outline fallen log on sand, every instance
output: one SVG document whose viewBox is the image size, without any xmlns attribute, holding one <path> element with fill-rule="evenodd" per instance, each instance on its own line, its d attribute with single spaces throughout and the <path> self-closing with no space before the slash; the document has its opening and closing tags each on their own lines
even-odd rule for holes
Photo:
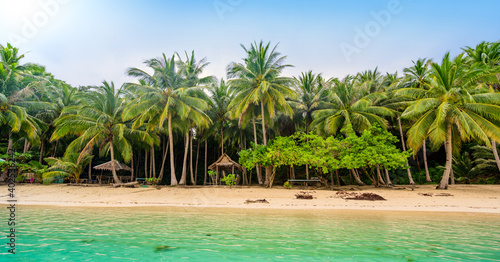
<svg viewBox="0 0 500 262">
<path fill-rule="evenodd" d="M 112 188 L 113 186 L 114 188 L 123 186 L 124 187 L 136 187 L 134 186 L 140 184 L 136 181 L 132 182 L 124 183 L 118 183 L 112 184 Z"/>
<path fill-rule="evenodd" d="M 252 200 L 247 199 L 245 202 L 245 204 L 254 203 L 269 203 L 266 199 L 262 199 Z"/>
</svg>

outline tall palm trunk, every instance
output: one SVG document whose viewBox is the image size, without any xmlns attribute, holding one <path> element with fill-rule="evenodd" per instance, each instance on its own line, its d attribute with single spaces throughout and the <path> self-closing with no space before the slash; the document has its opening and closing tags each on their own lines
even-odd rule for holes
<svg viewBox="0 0 500 262">
<path fill-rule="evenodd" d="M 500 160 L 499 155 L 497 150 L 496 141 L 492 139 L 491 141 L 493 153 L 494 155 L 495 161 L 499 170 L 500 170 Z"/>
<path fill-rule="evenodd" d="M 187 161 L 189 145 L 189 131 L 187 131 L 185 137 L 185 146 L 183 162 L 182 174 L 179 184 L 184 185 L 186 185 L 187 169 Z"/>
<path fill-rule="evenodd" d="M 193 136 L 192 127 L 190 130 L 190 136 L 189 140 L 190 154 L 189 158 L 190 160 L 190 173 L 191 183 L 192 185 L 196 185 L 195 178 L 194 180 L 193 165 Z"/>
<path fill-rule="evenodd" d="M 150 147 L 150 168 L 149 177 L 152 178 L 156 178 L 155 166 L 155 162 L 154 147 L 152 144 Z"/>
<path fill-rule="evenodd" d="M 266 128 L 265 123 L 264 101 L 262 98 L 261 100 L 261 115 L 262 119 L 263 145 L 266 146 L 267 146 Z M 272 168 L 268 166 L 266 166 L 265 169 L 265 179 L 264 186 L 268 186 L 271 185 L 272 181 L 271 180 L 271 170 Z"/>
<path fill-rule="evenodd" d="M 206 185 L 207 177 L 207 146 L 208 142 L 207 144 L 207 139 L 205 139 L 205 150 L 204 161 L 205 159 L 204 164 L 204 185 Z"/>
<path fill-rule="evenodd" d="M 110 146 L 111 160 L 111 165 L 113 178 L 116 184 L 117 183 L 122 183 L 118 176 L 117 176 L 115 163 L 114 150 L 112 142 L 110 142 Z"/>
<path fill-rule="evenodd" d="M 451 123 L 447 123 L 447 135 L 445 143 L 446 159 L 445 169 L 443 175 L 442 179 L 436 189 L 447 189 L 451 171 L 452 167 L 452 127 Z"/>
<path fill-rule="evenodd" d="M 25 141 L 23 151 L 24 154 L 28 152 L 26 151 L 29 151 L 30 147 L 31 144 L 29 143 L 27 139 L 25 139 Z"/>
<path fill-rule="evenodd" d="M 426 181 L 428 182 L 432 182 L 429 171 L 428 166 L 426 152 L 426 142 L 424 139 L 422 148 L 423 150 L 423 156 L 424 164 L 426 175 Z"/>
<path fill-rule="evenodd" d="M 221 120 L 221 127 L 220 125 L 221 131 L 220 130 L 221 134 L 221 155 L 225 154 L 224 153 L 224 144 L 223 142 L 224 138 L 223 127 L 223 123 Z"/>
<path fill-rule="evenodd" d="M 257 146 L 257 138 L 256 123 L 255 116 L 253 113 L 252 117 L 254 133 L 254 142 Z M 259 165 L 257 163 L 256 169 L 258 181 L 261 186 L 263 184 L 261 170 Z"/>
<path fill-rule="evenodd" d="M 195 182 L 197 182 L 198 172 L 199 156 L 200 143 L 200 139 L 198 139 L 197 146 L 197 150 L 195 166 L 195 174 L 194 172 L 195 178 Z"/>
<path fill-rule="evenodd" d="M 171 180 L 171 185 L 178 185 L 175 173 L 174 153 L 173 137 L 172 126 L 172 113 L 169 113 L 168 116 L 168 130 L 169 134 L 170 154 L 170 160 Z"/>
<path fill-rule="evenodd" d="M 307 163 L 306 164 L 306 179 L 309 179 L 309 167 Z M 306 121 L 306 132 L 307 136 L 309 134 L 309 130 L 307 120 Z M 305 140 L 308 141 L 308 138 Z"/>
<path fill-rule="evenodd" d="M 43 138 L 40 143 L 40 152 L 39 163 L 40 163 L 44 164 L 42 163 L 43 159 L 44 151 L 45 143 Z"/>
<path fill-rule="evenodd" d="M 89 181 L 89 183 L 92 179 L 91 170 L 92 172 L 92 161 L 90 161 L 88 169 Z"/>
<path fill-rule="evenodd" d="M 11 154 L 12 148 L 13 150 L 13 145 L 12 132 L 13 131 L 9 130 L 8 141 L 7 154 Z"/>
<path fill-rule="evenodd" d="M 145 168 L 144 172 L 145 170 L 145 178 L 148 178 L 148 168 L 147 170 L 148 164 L 148 152 L 149 151 L 145 150 L 145 158 L 144 160 Z"/>
<path fill-rule="evenodd" d="M 400 132 L 402 147 L 403 147 L 403 151 L 406 151 L 406 144 L 405 146 L 403 131 L 400 117 L 398 115 L 398 123 Z M 409 180 L 410 185 L 414 185 L 416 183 L 413 180 L 410 169 L 409 167 L 407 168 L 407 172 Z M 408 159 L 406 162 L 407 166 L 408 166 L 409 166 L 408 162 Z"/>
<path fill-rule="evenodd" d="M 159 175 L 158 176 L 158 181 L 160 181 L 161 182 L 163 178 L 164 172 L 164 168 L 166 160 L 167 153 L 169 148 L 169 143 L 168 145 L 167 143 L 166 148 L 164 151 L 162 162 L 162 164 Z"/>
</svg>

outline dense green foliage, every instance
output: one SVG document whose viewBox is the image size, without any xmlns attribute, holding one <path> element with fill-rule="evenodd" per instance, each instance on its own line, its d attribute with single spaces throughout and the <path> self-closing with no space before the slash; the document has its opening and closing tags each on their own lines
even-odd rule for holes
<svg viewBox="0 0 500 262">
<path fill-rule="evenodd" d="M 11 148 L 30 156 L 30 161 L 19 163 L 20 174 L 30 172 L 47 178 L 62 175 L 78 179 L 91 166 L 112 160 L 127 163 L 134 169 L 132 176 L 146 178 L 164 185 L 189 184 L 207 184 L 208 173 L 207 167 L 225 152 L 244 167 L 241 176 L 244 184 L 257 183 L 271 187 L 275 181 L 282 183 L 291 178 L 309 178 L 310 171 L 325 184 L 347 184 L 354 177 L 357 184 L 389 185 L 398 183 L 427 183 L 440 181 L 438 188 L 446 188 L 449 183 L 494 183 L 499 181 L 500 166 L 497 145 L 500 140 L 500 43 L 483 42 L 474 47 L 467 47 L 456 58 L 447 54 L 438 62 L 420 58 L 403 71 L 403 76 L 388 73 L 384 75 L 376 69 L 338 78 L 325 79 L 323 75 L 309 71 L 295 77 L 282 75 L 285 69 L 291 67 L 276 46 L 260 41 L 243 47 L 244 57 L 241 63 L 231 62 L 227 69 L 228 79 L 217 79 L 213 76 L 201 77 L 208 64 L 206 58 L 196 61 L 194 51 L 181 57 L 178 53 L 145 60 L 146 71 L 132 66 L 125 72 L 136 80 L 116 89 L 112 82 L 103 81 L 102 85 L 74 87 L 48 73 L 42 65 L 23 63 L 24 56 L 10 44 L 0 45 L 0 154 L 6 154 Z M 10 160 L 8 155 L 3 155 L 4 161 L 0 161 L 3 181 Z M 115 182 L 121 182 L 113 163 L 112 174 Z M 51 167 L 46 171 L 45 163 Z"/>
</svg>

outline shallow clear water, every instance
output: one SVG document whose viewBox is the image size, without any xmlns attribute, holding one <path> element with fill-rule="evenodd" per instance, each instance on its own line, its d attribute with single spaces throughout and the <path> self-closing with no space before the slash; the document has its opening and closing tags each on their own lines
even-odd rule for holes
<svg viewBox="0 0 500 262">
<path fill-rule="evenodd" d="M 0 255 L 0 261 L 125 261 L 129 260 L 144 261 L 178 261 L 182 260 L 199 261 L 287 261 L 291 260 L 318 261 L 500 261 L 500 215 L 402 212 L 332 211 L 305 211 L 183 208 L 88 208 L 58 207 L 21 207 L 16 212 L 17 223 L 16 255 L 7 253 L 7 245 L 3 245 Z M 163 245 L 171 247 L 162 251 L 155 248 Z M 7 232 L 7 224 L 2 222 L 2 232 Z"/>
</svg>

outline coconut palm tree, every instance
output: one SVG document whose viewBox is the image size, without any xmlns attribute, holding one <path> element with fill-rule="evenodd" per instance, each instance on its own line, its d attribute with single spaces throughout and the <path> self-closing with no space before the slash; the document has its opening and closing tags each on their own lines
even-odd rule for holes
<svg viewBox="0 0 500 262">
<path fill-rule="evenodd" d="M 149 133 L 139 130 L 134 130 L 128 127 L 126 123 L 122 121 L 122 114 L 124 106 L 121 97 L 123 89 L 116 90 L 114 84 L 104 81 L 102 86 L 95 87 L 82 95 L 85 104 L 77 110 L 76 114 L 64 114 L 55 121 L 56 128 L 51 138 L 51 142 L 68 135 L 77 135 L 78 137 L 70 143 L 67 149 L 66 154 L 70 153 L 81 152 L 79 158 L 82 158 L 97 145 L 101 154 L 110 153 L 112 164 L 112 172 L 115 183 L 121 183 L 114 165 L 115 164 L 115 148 L 126 163 L 131 160 L 132 154 L 132 148 L 129 140 L 142 140 L 150 144 L 157 143 L 157 138 L 152 137 Z"/>
<path fill-rule="evenodd" d="M 421 148 L 425 139 L 429 138 L 433 147 L 438 148 L 445 143 L 446 155 L 446 163 L 444 173 L 441 181 L 437 189 L 447 189 L 452 166 L 453 146 L 458 147 L 461 141 L 466 141 L 472 138 L 482 141 L 489 145 L 490 138 L 500 142 L 500 128 L 493 123 L 499 120 L 500 106 L 500 94 L 492 94 L 480 88 L 479 81 L 494 74 L 494 70 L 488 70 L 481 66 L 468 66 L 463 53 L 451 60 L 448 52 L 442 60 L 441 64 L 431 63 L 430 82 L 427 89 L 408 87 L 396 91 L 396 95 L 402 96 L 415 100 L 406 108 L 401 117 L 405 119 L 416 120 L 408 132 L 408 146 L 416 151 Z"/>
<path fill-rule="evenodd" d="M 313 118 L 311 125 L 316 128 L 316 132 L 329 135 L 336 134 L 338 130 L 351 125 L 355 132 L 360 133 L 375 123 L 386 129 L 388 125 L 388 121 L 384 118 L 394 116 L 394 111 L 388 108 L 378 105 L 375 103 L 386 97 L 384 92 L 369 93 L 363 85 L 358 85 L 355 78 L 351 76 L 346 76 L 342 81 L 334 80 L 332 83 L 330 97 L 325 109 L 321 109 L 316 111 L 312 114 Z"/>
<path fill-rule="evenodd" d="M 270 49 L 270 43 L 265 44 L 261 41 L 258 45 L 255 41 L 249 48 L 241 45 L 247 55 L 243 63 L 233 63 L 229 65 L 228 70 L 229 82 L 231 86 L 235 88 L 236 93 L 235 97 L 229 106 L 233 112 L 232 114 L 241 119 L 248 117 L 247 113 L 251 111 L 254 106 L 260 105 L 260 110 L 263 139 L 263 144 L 267 146 L 266 123 L 266 110 L 270 118 L 275 117 L 275 110 L 281 111 L 285 115 L 292 116 L 293 112 L 290 106 L 286 100 L 287 97 L 294 97 L 295 93 L 290 87 L 294 79 L 287 77 L 281 77 L 280 75 L 285 68 L 292 66 L 284 63 L 285 57 L 276 51 L 277 45 Z M 269 181 L 270 169 L 266 167 L 266 177 L 265 186 Z"/>
<path fill-rule="evenodd" d="M 44 159 L 51 167 L 43 175 L 44 178 L 52 178 L 55 176 L 60 176 L 74 178 L 78 184 L 80 176 L 83 173 L 85 166 L 89 164 L 93 157 L 93 156 L 87 153 L 80 157 L 80 153 L 69 153 L 62 158 L 58 158 L 50 157 Z"/>
<path fill-rule="evenodd" d="M 325 106 L 328 97 L 327 86 L 322 77 L 321 74 L 315 74 L 311 71 L 304 72 L 297 78 L 295 78 L 295 83 L 294 89 L 297 94 L 296 98 L 289 101 L 290 105 L 294 109 L 296 121 L 303 121 L 305 126 L 306 133 L 309 134 L 310 123 L 312 122 L 312 113 L 317 110 Z M 309 165 L 306 163 L 306 178 L 309 179 Z M 279 122 L 285 122 L 284 120 Z"/>
<path fill-rule="evenodd" d="M 417 61 L 413 61 L 413 66 L 404 69 L 406 79 L 403 80 L 403 85 L 407 87 L 422 88 L 424 89 L 428 87 L 429 82 L 428 78 L 429 72 L 429 65 L 431 61 L 425 58 L 423 59 L 418 59 Z M 431 182 L 430 174 L 428 168 L 426 147 L 426 140 L 424 140 L 422 146 L 424 165 L 426 176 L 426 181 Z M 403 146 L 403 150 L 406 150 L 400 116 L 398 116 L 398 122 L 400 130 L 402 141 Z M 411 176 L 409 167 L 408 172 L 409 176 Z"/>
<path fill-rule="evenodd" d="M 229 110 L 228 107 L 234 96 L 233 90 L 230 87 L 222 78 L 219 83 L 211 85 L 208 90 L 210 99 L 210 103 L 211 109 L 209 113 L 210 117 L 216 122 L 218 123 L 220 136 L 221 155 L 224 154 L 224 127 L 226 123 L 230 120 L 228 113 Z"/>
<path fill-rule="evenodd" d="M 134 124 L 134 128 L 138 127 L 148 121 L 155 123 L 161 128 L 166 120 L 168 127 L 170 157 L 171 185 L 177 185 L 178 183 L 175 173 L 174 151 L 172 121 L 175 116 L 183 121 L 189 116 L 194 115 L 198 118 L 209 119 L 204 112 L 208 107 L 207 102 L 200 97 L 199 87 L 185 87 L 186 82 L 183 76 L 183 72 L 177 68 L 174 54 L 171 58 L 167 58 L 164 53 L 161 58 L 156 58 L 145 61 L 146 65 L 154 71 L 152 75 L 143 70 L 136 68 L 130 68 L 126 71 L 128 75 L 137 77 L 143 81 L 139 83 L 126 83 L 127 89 L 134 93 L 142 94 L 138 98 L 134 99 L 124 111 L 123 118 L 127 120 L 135 118 Z"/>
<path fill-rule="evenodd" d="M 492 69 L 496 67 L 500 64 L 500 42 L 491 43 L 482 41 L 484 42 L 477 44 L 475 48 L 467 47 L 463 49 L 466 53 L 470 63 L 472 64 L 476 63 L 481 65 L 489 69 Z M 493 76 L 489 79 L 485 79 L 485 83 L 492 86 L 492 92 L 497 92 L 500 86 L 498 84 L 500 78 L 500 74 L 495 75 L 497 76 Z M 493 139 L 491 139 L 492 149 L 496 164 L 500 171 L 500 158 L 497 150 L 496 141 Z"/>
</svg>

